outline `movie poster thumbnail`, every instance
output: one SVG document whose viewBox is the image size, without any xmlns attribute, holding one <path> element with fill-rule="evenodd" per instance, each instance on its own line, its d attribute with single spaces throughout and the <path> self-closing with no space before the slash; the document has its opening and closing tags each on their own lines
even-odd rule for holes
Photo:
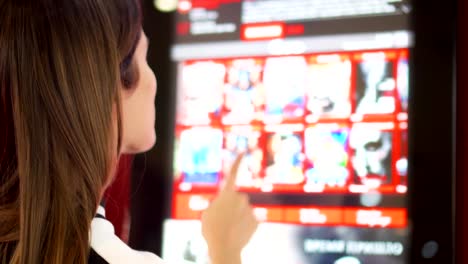
<svg viewBox="0 0 468 264">
<path fill-rule="evenodd" d="M 400 178 L 400 184 L 406 186 L 407 184 L 408 168 L 408 131 L 406 130 L 402 130 L 404 131 L 400 131 L 400 154 L 398 159 L 396 162 L 396 171 L 397 173 Z"/>
<path fill-rule="evenodd" d="M 305 110 L 305 89 L 307 70 L 307 62 L 303 56 L 290 56 L 288 57 L 280 57 L 268 58 L 265 62 L 264 73 L 265 99 L 265 123 L 277 123 L 292 120 L 302 120 Z"/>
<path fill-rule="evenodd" d="M 389 59 L 384 52 L 377 52 L 375 53 L 366 53 L 362 54 L 361 58 L 362 60 L 356 63 L 356 74 L 355 93 L 356 107 L 355 112 L 358 114 L 390 114 L 395 112 L 396 103 L 395 100 L 395 94 L 396 84 L 394 68 L 394 61 Z"/>
<path fill-rule="evenodd" d="M 224 124 L 248 124 L 255 120 L 262 120 L 263 116 L 265 101 L 265 93 L 264 86 L 262 82 L 262 76 L 263 62 L 259 59 L 239 59 L 226 62 L 227 70 L 226 82 L 224 86 L 224 111 L 222 120 Z"/>
<path fill-rule="evenodd" d="M 183 63 L 179 68 L 180 76 L 178 81 L 179 83 L 177 111 L 177 123 L 183 125 L 206 125 L 210 124 L 215 120 L 220 118 L 223 100 L 223 91 L 224 79 L 226 70 L 224 64 L 211 61 L 202 61 L 193 63 Z"/>
<path fill-rule="evenodd" d="M 351 162 L 354 173 L 354 183 L 365 185 L 372 189 L 384 185 L 392 183 L 392 165 L 393 139 L 394 135 L 393 131 L 394 125 L 393 123 L 357 123 L 351 128 L 349 142 L 352 153 Z"/>
<path fill-rule="evenodd" d="M 409 70 L 408 59 L 401 59 L 398 61 L 397 74 L 397 89 L 399 97 L 400 103 L 400 111 L 403 112 L 408 112 L 409 89 Z"/>
<path fill-rule="evenodd" d="M 209 127 L 194 127 L 180 131 L 180 137 L 178 143 L 176 162 L 178 169 L 182 175 L 181 179 L 183 183 L 206 185 L 216 185 L 219 181 L 219 177 L 222 167 L 222 154 L 223 134 L 222 130 Z"/>
<path fill-rule="evenodd" d="M 351 71 L 352 65 L 348 56 L 341 56 L 336 54 L 334 55 L 320 55 L 311 57 L 308 72 L 306 90 L 307 103 L 306 108 L 309 115 L 306 119 L 335 118 L 339 118 L 348 117 L 351 112 L 351 98 L 350 94 L 351 88 Z"/>
<path fill-rule="evenodd" d="M 251 188 L 253 187 L 260 188 L 262 184 L 262 176 L 261 178 L 262 166 L 264 157 L 262 143 L 262 134 L 259 128 L 248 126 L 238 126 L 234 127 L 230 127 L 226 128 L 225 132 L 223 154 L 223 169 L 225 176 L 229 173 L 233 163 L 237 157 L 239 155 L 243 153 L 243 157 L 239 166 L 236 182 L 237 186 Z"/>
<path fill-rule="evenodd" d="M 303 165 L 304 158 L 303 147 L 303 131 L 291 130 L 283 127 L 266 133 L 266 166 L 264 176 L 265 174 L 264 182 L 267 184 L 283 184 L 296 185 L 304 182 Z"/>
<path fill-rule="evenodd" d="M 338 124 L 320 124 L 306 129 L 305 134 L 305 145 L 306 163 L 305 170 L 306 184 L 315 185 L 319 185 L 331 187 L 343 187 L 348 183 L 350 176 L 348 165 L 349 161 L 348 146 L 349 129 Z"/>
</svg>

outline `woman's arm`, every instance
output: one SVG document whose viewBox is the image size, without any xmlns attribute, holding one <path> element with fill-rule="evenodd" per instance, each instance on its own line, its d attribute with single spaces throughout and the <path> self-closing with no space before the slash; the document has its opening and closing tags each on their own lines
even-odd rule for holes
<svg viewBox="0 0 468 264">
<path fill-rule="evenodd" d="M 248 242 L 258 226 L 258 222 L 255 217 L 247 195 L 237 192 L 235 184 L 239 165 L 243 155 L 240 155 L 236 160 L 218 195 L 213 201 L 208 209 L 203 213 L 202 220 L 202 229 L 203 235 L 208 245 L 208 249 L 209 255 L 213 264 L 241 264 L 241 251 Z"/>
</svg>

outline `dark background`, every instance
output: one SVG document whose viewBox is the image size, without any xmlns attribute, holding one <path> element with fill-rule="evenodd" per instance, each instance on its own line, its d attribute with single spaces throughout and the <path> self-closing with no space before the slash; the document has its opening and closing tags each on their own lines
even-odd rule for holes
<svg viewBox="0 0 468 264">
<path fill-rule="evenodd" d="M 467 160 L 468 154 L 468 141 L 466 135 L 468 135 L 468 105 L 467 101 L 468 97 L 468 26 L 468 2 L 465 0 L 459 0 L 457 8 L 457 66 L 457 96 L 457 130 L 456 128 L 457 137 L 456 160 L 457 164 L 456 171 L 457 179 L 454 184 L 456 187 L 456 202 L 455 206 L 456 222 L 456 263 L 468 263 L 468 172 Z"/>
</svg>

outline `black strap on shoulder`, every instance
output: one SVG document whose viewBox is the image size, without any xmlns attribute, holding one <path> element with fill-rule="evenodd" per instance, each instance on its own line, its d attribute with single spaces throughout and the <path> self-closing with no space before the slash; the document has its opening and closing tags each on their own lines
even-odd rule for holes
<svg viewBox="0 0 468 264">
<path fill-rule="evenodd" d="M 101 205 L 104 209 L 105 208 L 106 200 L 107 199 L 103 198 L 100 203 L 100 207 Z M 105 216 L 99 213 L 96 213 L 95 218 L 101 218 L 106 219 Z"/>
<path fill-rule="evenodd" d="M 95 216 L 95 218 L 99 218 L 106 219 L 104 215 L 97 213 Z"/>
<path fill-rule="evenodd" d="M 91 248 L 88 260 L 88 264 L 108 264 L 108 262 L 107 262 L 99 255 L 92 249 Z"/>
</svg>

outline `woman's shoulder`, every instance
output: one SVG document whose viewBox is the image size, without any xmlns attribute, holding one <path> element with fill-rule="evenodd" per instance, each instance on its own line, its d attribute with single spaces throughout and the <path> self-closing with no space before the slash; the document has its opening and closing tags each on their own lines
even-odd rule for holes
<svg viewBox="0 0 468 264">
<path fill-rule="evenodd" d="M 165 264 L 162 260 L 154 254 L 150 252 L 138 251 L 132 249 L 115 235 L 114 228 L 110 221 L 105 218 L 105 209 L 100 205 L 96 217 L 92 220 L 90 233 L 91 243 L 91 249 L 89 259 L 89 264 L 103 264 L 107 263 L 112 264 L 138 263 L 145 264 L 145 263 L 152 264 Z"/>
</svg>

